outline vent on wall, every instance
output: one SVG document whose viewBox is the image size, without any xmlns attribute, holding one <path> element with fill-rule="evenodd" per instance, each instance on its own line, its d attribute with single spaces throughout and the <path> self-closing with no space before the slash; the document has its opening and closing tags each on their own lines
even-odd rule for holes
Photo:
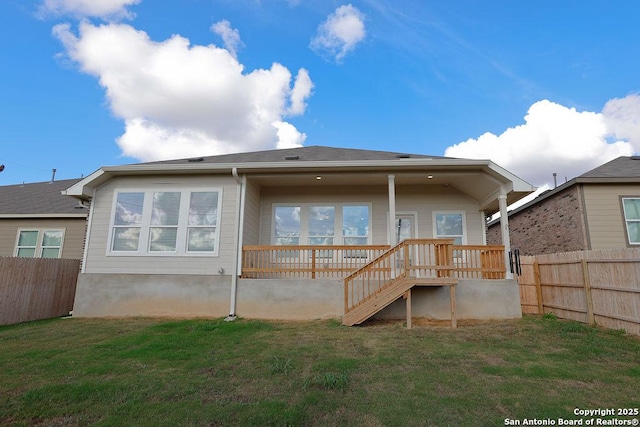
<svg viewBox="0 0 640 427">
<path fill-rule="evenodd" d="M 284 159 L 287 160 L 299 160 L 299 156 L 298 155 L 294 155 L 292 156 L 285 156 Z"/>
<path fill-rule="evenodd" d="M 409 154 L 399 154 L 395 156 L 398 158 L 409 158 L 412 156 Z"/>
<path fill-rule="evenodd" d="M 202 157 L 198 157 L 196 158 L 192 158 L 188 159 L 188 162 L 201 162 L 205 159 Z"/>
</svg>

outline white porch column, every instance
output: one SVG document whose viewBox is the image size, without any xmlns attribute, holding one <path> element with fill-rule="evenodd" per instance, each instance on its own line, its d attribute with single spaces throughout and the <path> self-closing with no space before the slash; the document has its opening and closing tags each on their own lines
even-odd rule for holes
<svg viewBox="0 0 640 427">
<path fill-rule="evenodd" d="M 395 228 L 396 207 L 395 204 L 395 175 L 389 173 L 388 178 L 388 186 L 389 208 L 388 238 L 388 241 L 391 246 L 393 246 L 398 243 Z"/>
<path fill-rule="evenodd" d="M 499 202 L 500 216 L 500 222 L 501 230 L 502 242 L 505 248 L 505 264 L 507 267 L 507 272 L 506 277 L 510 279 L 514 278 L 513 273 L 510 272 L 510 265 L 509 254 L 511 250 L 510 241 L 508 220 L 507 203 L 507 194 L 500 194 L 498 197 Z"/>
</svg>

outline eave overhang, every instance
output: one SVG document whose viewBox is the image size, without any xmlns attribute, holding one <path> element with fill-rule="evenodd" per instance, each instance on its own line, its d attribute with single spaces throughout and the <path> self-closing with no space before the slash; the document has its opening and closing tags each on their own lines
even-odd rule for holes
<svg viewBox="0 0 640 427">
<path fill-rule="evenodd" d="M 498 210 L 497 195 L 506 193 L 510 204 L 535 191 L 536 188 L 489 160 L 480 160 L 440 158 L 403 158 L 398 160 L 326 161 L 311 161 L 289 160 L 274 162 L 220 163 L 148 163 L 103 167 L 66 190 L 64 194 L 81 199 L 91 199 L 94 190 L 112 178 L 120 176 L 170 175 L 232 174 L 234 169 L 240 174 L 251 176 L 305 175 L 342 174 L 394 174 L 398 176 L 414 174 L 445 174 L 449 183 L 461 191 L 467 193 L 482 202 L 481 209 L 489 211 Z"/>
</svg>

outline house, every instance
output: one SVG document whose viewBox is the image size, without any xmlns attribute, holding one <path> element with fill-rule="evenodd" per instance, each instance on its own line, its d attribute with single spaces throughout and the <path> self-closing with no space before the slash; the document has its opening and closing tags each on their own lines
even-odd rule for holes
<svg viewBox="0 0 640 427">
<path fill-rule="evenodd" d="M 77 183 L 81 179 L 70 179 L 54 181 L 0 186 L 0 257 L 70 258 L 75 259 L 82 259 L 86 223 L 89 210 L 75 199 L 61 194 L 63 190 Z"/>
<path fill-rule="evenodd" d="M 91 204 L 83 265 L 77 287 L 73 316 L 119 316 L 142 315 L 183 316 L 235 316 L 286 319 L 308 319 L 346 316 L 357 305 L 361 309 L 369 303 L 371 311 L 348 323 L 358 323 L 371 316 L 404 317 L 406 307 L 416 316 L 448 319 L 455 308 L 458 317 L 521 317 L 518 287 L 506 267 L 510 245 L 486 246 L 485 217 L 530 194 L 535 188 L 492 162 L 379 151 L 311 146 L 306 147 L 104 167 L 67 189 L 66 193 Z"/>
<path fill-rule="evenodd" d="M 508 213 L 509 237 L 513 248 L 518 248 L 523 255 L 530 255 L 596 249 L 640 247 L 640 156 L 622 156 L 604 164 L 542 194 L 528 203 L 513 210 Z M 502 241 L 502 233 L 499 221 L 488 225 L 488 243 L 496 243 Z"/>
</svg>

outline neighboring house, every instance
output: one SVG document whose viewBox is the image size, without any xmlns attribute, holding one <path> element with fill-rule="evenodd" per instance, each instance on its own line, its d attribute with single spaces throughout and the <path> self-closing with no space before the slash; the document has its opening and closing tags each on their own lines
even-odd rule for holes
<svg viewBox="0 0 640 427">
<path fill-rule="evenodd" d="M 66 258 L 82 259 L 87 218 L 89 209 L 85 207 L 76 199 L 63 195 L 62 191 L 80 181 L 80 178 L 45 182 L 0 186 L 0 256 L 5 257 Z"/>
<path fill-rule="evenodd" d="M 510 241 L 513 248 L 518 248 L 523 255 L 532 255 L 570 251 L 615 248 L 640 247 L 640 157 L 633 156 L 617 158 L 542 194 L 528 203 L 509 212 L 508 217 Z M 502 242 L 500 223 L 489 223 L 487 240 L 491 243 Z"/>
<path fill-rule="evenodd" d="M 314 146 L 119 166 L 104 167 L 67 189 L 66 194 L 91 203 L 87 240 L 74 309 L 74 316 L 172 315 L 179 316 L 235 316 L 288 319 L 307 319 L 343 316 L 354 297 L 346 295 L 344 278 L 360 268 L 375 268 L 364 282 L 387 289 L 390 281 L 396 281 L 395 293 L 400 292 L 399 279 L 404 278 L 402 295 L 417 285 L 433 284 L 437 287 L 415 291 L 413 315 L 447 318 L 450 314 L 448 280 L 457 283 L 459 317 L 517 317 L 521 316 L 518 287 L 505 271 L 504 247 L 485 248 L 485 217 L 530 194 L 535 188 L 490 161 L 461 159 L 388 152 Z M 378 310 L 391 304 L 380 316 L 403 317 L 403 302 L 392 303 L 399 296 L 389 294 L 390 301 L 375 303 Z M 399 240 L 446 238 L 447 244 L 410 240 L 411 246 L 395 245 Z M 495 287 L 477 284 L 490 277 Z"/>
</svg>

